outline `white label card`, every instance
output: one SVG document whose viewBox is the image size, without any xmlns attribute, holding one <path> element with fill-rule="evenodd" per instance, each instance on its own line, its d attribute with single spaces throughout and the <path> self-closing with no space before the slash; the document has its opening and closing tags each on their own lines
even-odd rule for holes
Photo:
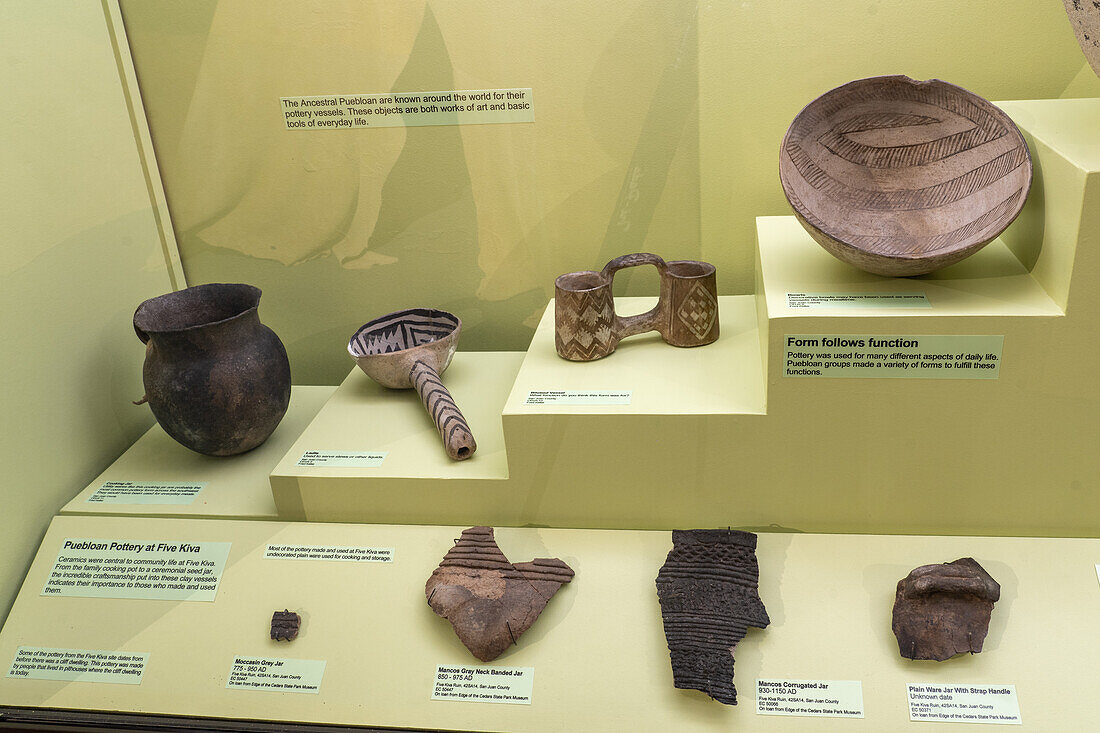
<svg viewBox="0 0 1100 733">
<path fill-rule="evenodd" d="M 998 335 L 820 334 L 788 334 L 783 336 L 784 355 L 781 369 L 784 376 L 799 378 L 900 378 L 985 380 L 998 378 L 1004 338 Z"/>
<path fill-rule="evenodd" d="M 932 308 L 931 304 L 923 292 L 907 293 L 799 293 L 787 292 L 787 304 L 789 308 L 810 310 L 876 308 Z"/>
<path fill-rule="evenodd" d="M 254 656 L 236 656 L 233 661 L 226 684 L 227 689 L 259 690 L 268 691 L 306 693 L 318 693 L 320 688 L 326 665 L 326 661 L 316 660 L 267 658 Z"/>
<path fill-rule="evenodd" d="M 627 405 L 631 404 L 632 390 L 609 391 L 593 390 L 570 391 L 566 390 L 529 390 L 524 404 L 529 405 Z"/>
<path fill-rule="evenodd" d="M 358 452 L 336 451 L 305 451 L 297 462 L 297 466 L 304 467 L 358 467 L 365 468 L 381 466 L 388 452 Z"/>
<path fill-rule="evenodd" d="M 280 110 L 287 130 L 351 129 L 355 128 L 478 124 L 527 123 L 534 121 L 533 92 L 531 88 L 457 90 L 372 93 L 354 93 L 334 95 L 280 97 Z"/>
<path fill-rule="evenodd" d="M 149 653 L 33 647 L 20 646 L 7 674 L 8 678 L 38 679 L 125 684 L 137 685 L 141 683 Z"/>
<path fill-rule="evenodd" d="M 437 667 L 431 700 L 438 700 L 516 704 L 530 704 L 533 690 L 534 667 L 492 667 L 442 666 Z"/>
<path fill-rule="evenodd" d="M 389 563 L 393 561 L 395 548 L 360 547 L 348 546 L 302 545 L 280 545 L 268 544 L 265 550 L 264 557 L 268 559 L 312 560 Z"/>
<path fill-rule="evenodd" d="M 992 724 L 1022 724 L 1015 685 L 1002 685 L 998 686 L 980 685 L 908 683 L 907 688 L 910 721 L 979 723 Z"/>
<path fill-rule="evenodd" d="M 183 542 L 174 537 L 157 541 L 71 538 L 65 539 L 41 594 L 47 596 L 196 601 L 214 601 L 223 570 L 231 547 L 230 542 Z"/>
<path fill-rule="evenodd" d="M 861 681 L 758 679 L 756 690 L 756 714 L 763 715 L 856 718 L 864 718 L 864 710 Z"/>
<path fill-rule="evenodd" d="M 198 494 L 206 486 L 205 482 L 174 483 L 156 482 L 107 481 L 98 487 L 94 493 L 86 499 L 84 503 L 190 505 Z"/>
</svg>

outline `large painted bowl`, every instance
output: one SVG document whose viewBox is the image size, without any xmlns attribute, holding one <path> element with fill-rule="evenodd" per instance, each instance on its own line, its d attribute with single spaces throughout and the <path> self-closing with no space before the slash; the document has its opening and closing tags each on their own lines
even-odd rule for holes
<svg viewBox="0 0 1100 733">
<path fill-rule="evenodd" d="M 908 276 L 928 273 L 967 258 L 998 236 L 1020 213 L 1030 188 L 1033 168 L 1026 142 L 1010 118 L 994 105 L 969 91 L 940 80 L 916 81 L 905 76 L 882 76 L 850 82 L 819 97 L 801 111 L 786 132 L 780 156 L 780 178 L 786 196 L 800 222 L 820 245 L 838 258 L 868 272 L 889 276 Z"/>
<path fill-rule="evenodd" d="M 1095 0 L 1063 0 L 1065 8 L 1069 16 L 1075 35 L 1084 54 L 1094 72 L 1100 77 L 1100 4 Z"/>
</svg>

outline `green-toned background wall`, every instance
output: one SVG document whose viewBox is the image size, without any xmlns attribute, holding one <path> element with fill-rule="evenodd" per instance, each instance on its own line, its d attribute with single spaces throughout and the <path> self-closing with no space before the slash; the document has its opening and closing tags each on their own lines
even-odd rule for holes
<svg viewBox="0 0 1100 733">
<path fill-rule="evenodd" d="M 133 84 L 132 71 L 113 46 L 109 4 L 60 0 L 10 0 L 0 4 L 0 83 L 7 109 L 0 117 L 0 268 L 0 359 L 2 416 L 0 426 L 0 623 L 6 615 L 49 522 L 61 507 L 154 423 L 149 408 L 131 404 L 142 395 L 142 345 L 133 332 L 132 313 L 140 301 L 172 289 L 182 280 L 170 235 L 163 241 L 159 227 L 159 186 L 147 179 L 142 157 L 152 157 L 139 106 L 130 109 L 124 77 Z"/>
<path fill-rule="evenodd" d="M 779 141 L 796 112 L 818 94 L 852 79 L 887 73 L 943 78 L 993 100 L 1100 95 L 1100 83 L 1086 65 L 1060 3 L 1029 0 L 815 0 L 696 2 L 687 0 L 431 1 L 122 0 L 122 8 L 188 282 L 243 280 L 264 288 L 261 316 L 284 338 L 298 383 L 337 383 L 353 365 L 343 349 L 353 329 L 376 314 L 424 303 L 456 311 L 466 322 L 461 349 L 524 349 L 560 272 L 599 267 L 613 256 L 636 250 L 715 262 L 723 294 L 751 292 L 754 216 L 788 213 L 776 174 Z M 306 131 L 285 130 L 278 102 L 280 95 L 532 87 L 536 122 L 529 124 Z M 617 289 L 624 294 L 656 293 L 652 272 L 624 272 Z"/>
</svg>

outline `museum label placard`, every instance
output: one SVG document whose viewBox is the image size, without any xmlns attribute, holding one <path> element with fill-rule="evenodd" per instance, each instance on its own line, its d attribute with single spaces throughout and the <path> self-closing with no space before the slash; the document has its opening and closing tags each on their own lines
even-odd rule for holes
<svg viewBox="0 0 1100 733">
<path fill-rule="evenodd" d="M 194 601 L 214 601 L 231 546 L 230 542 L 181 541 L 175 538 L 155 541 L 112 539 L 65 538 L 41 593 L 45 596 Z"/>
<path fill-rule="evenodd" d="M 1004 337 L 1000 335 L 796 334 L 783 335 L 784 349 L 783 376 L 800 378 L 897 378 L 991 380 L 998 378 Z"/>
<path fill-rule="evenodd" d="M 206 486 L 206 482 L 150 482 L 128 481 L 105 481 L 84 501 L 88 503 L 118 504 L 189 505 Z"/>
<path fill-rule="evenodd" d="M 983 685 L 907 683 L 907 693 L 910 721 L 1000 724 L 1022 724 L 1015 685 Z"/>
<path fill-rule="evenodd" d="M 632 390 L 529 390 L 524 405 L 631 405 Z"/>
<path fill-rule="evenodd" d="M 516 704 L 530 704 L 533 690 L 534 667 L 475 667 L 460 665 L 438 665 L 436 671 L 431 700 Z"/>
</svg>

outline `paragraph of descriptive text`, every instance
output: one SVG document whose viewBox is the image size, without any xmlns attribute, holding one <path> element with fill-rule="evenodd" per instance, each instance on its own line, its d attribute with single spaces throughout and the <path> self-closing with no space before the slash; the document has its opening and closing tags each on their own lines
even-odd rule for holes
<svg viewBox="0 0 1100 733">
<path fill-rule="evenodd" d="M 280 109 L 286 129 L 300 131 L 384 127 L 406 127 L 444 125 L 522 123 L 534 121 L 533 96 L 532 88 L 464 90 L 306 96 L 289 96 L 280 98 Z"/>
<path fill-rule="evenodd" d="M 784 358 L 781 374 L 788 377 L 863 378 L 904 378 L 985 380 L 998 378 L 1004 337 L 999 335 L 788 335 L 784 336 Z"/>
<path fill-rule="evenodd" d="M 124 481 L 106 481 L 98 487 L 94 493 L 86 499 L 86 503 L 135 504 L 158 504 L 187 505 L 192 503 L 197 495 L 205 486 L 205 482 L 186 483 L 142 482 Z"/>
<path fill-rule="evenodd" d="M 47 596 L 60 596 L 197 601 L 214 601 L 231 544 L 219 542 L 190 542 L 174 540 L 142 541 L 129 540 L 68 538 L 64 541 L 41 594 Z"/>
<path fill-rule="evenodd" d="M 312 560 L 321 560 L 355 562 L 370 562 L 385 563 L 392 562 L 394 558 L 394 548 L 390 547 L 383 548 L 373 547 L 308 545 L 282 545 L 270 544 L 266 546 L 264 557 L 268 559 Z"/>
<path fill-rule="evenodd" d="M 19 647 L 7 676 L 11 678 L 60 680 L 87 682 L 99 682 L 140 685 L 149 653 L 142 653 L 32 647 Z"/>
</svg>

